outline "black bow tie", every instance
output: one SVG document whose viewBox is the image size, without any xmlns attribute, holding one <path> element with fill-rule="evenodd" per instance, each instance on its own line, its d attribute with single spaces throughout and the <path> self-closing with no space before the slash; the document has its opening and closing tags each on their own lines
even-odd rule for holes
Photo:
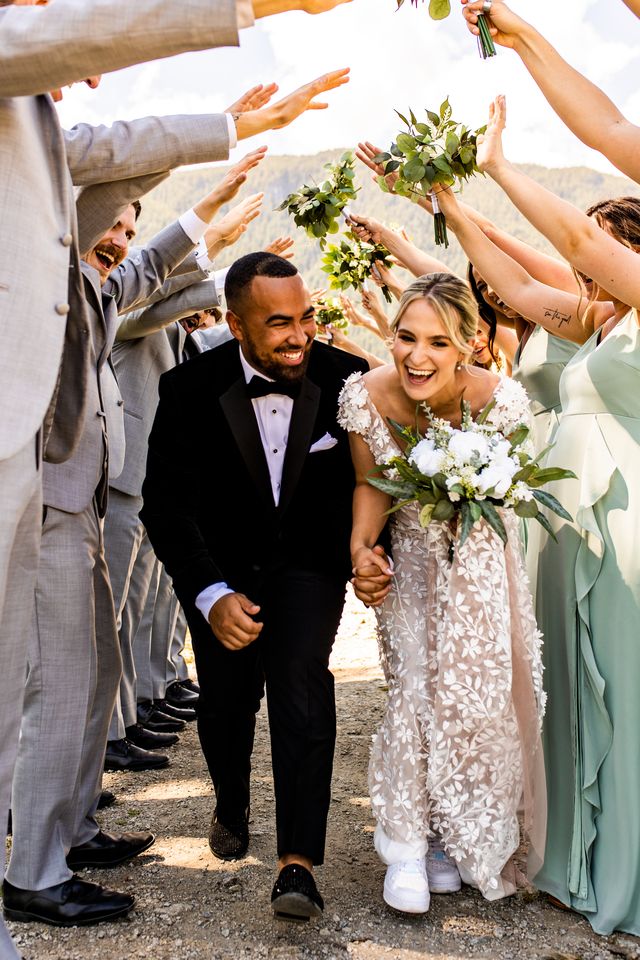
<svg viewBox="0 0 640 960">
<path fill-rule="evenodd" d="M 293 381 L 280 380 L 270 381 L 260 377 L 253 376 L 246 386 L 248 396 L 253 399 L 267 396 L 273 394 L 279 394 L 288 396 L 294 399 L 298 397 L 300 391 L 301 383 L 299 380 Z"/>
</svg>

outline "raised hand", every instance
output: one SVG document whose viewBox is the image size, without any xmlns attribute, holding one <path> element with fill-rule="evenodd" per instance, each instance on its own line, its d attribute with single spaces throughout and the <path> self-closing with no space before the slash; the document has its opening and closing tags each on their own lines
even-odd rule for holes
<svg viewBox="0 0 640 960">
<path fill-rule="evenodd" d="M 305 112 L 311 110 L 322 110 L 328 108 L 328 103 L 314 99 L 340 86 L 349 81 L 349 67 L 328 73 L 301 87 L 275 104 L 271 104 L 259 110 L 255 110 L 240 114 L 236 122 L 237 139 L 243 139 L 273 129 L 279 129 L 288 125 Z"/>
<path fill-rule="evenodd" d="M 220 206 L 232 200 L 237 194 L 242 184 L 246 181 L 248 172 L 259 164 L 264 158 L 267 151 L 267 147 L 263 146 L 249 153 L 229 169 L 216 189 L 219 199 Z"/>
<path fill-rule="evenodd" d="M 491 174 L 491 170 L 500 165 L 505 160 L 502 142 L 502 135 L 506 125 L 506 98 L 502 95 L 498 95 L 490 106 L 488 123 L 486 133 L 478 137 L 477 144 L 477 165 L 481 171 Z"/>
<path fill-rule="evenodd" d="M 373 171 L 374 175 L 373 179 L 377 182 L 376 177 L 384 175 L 384 168 L 382 164 L 376 162 L 374 158 L 384 152 L 381 148 L 377 147 L 369 142 L 360 142 L 355 152 L 357 158 Z M 385 175 L 385 181 L 390 192 L 394 192 L 394 187 L 398 177 L 396 171 Z"/>
<path fill-rule="evenodd" d="M 266 86 L 260 84 L 253 87 L 247 91 L 235 102 L 225 109 L 225 113 L 242 113 L 260 109 L 265 106 L 279 89 L 277 83 L 271 83 Z"/>
<path fill-rule="evenodd" d="M 346 219 L 352 232 L 362 241 L 370 243 L 381 243 L 383 225 L 377 220 L 350 213 Z"/>
<path fill-rule="evenodd" d="M 504 47 L 513 48 L 519 36 L 527 25 L 525 21 L 513 13 L 503 0 L 493 0 L 490 13 L 485 15 L 491 36 L 495 43 Z M 483 0 L 461 0 L 463 7 L 463 16 L 471 33 L 478 37 L 479 31 L 477 24 L 479 14 L 483 12 Z"/>
<path fill-rule="evenodd" d="M 293 258 L 293 250 L 294 240 L 290 237 L 278 237 L 265 248 L 265 252 L 269 252 L 288 260 Z"/>
<path fill-rule="evenodd" d="M 221 250 L 234 244 L 246 230 L 250 222 L 260 215 L 264 194 L 260 193 L 248 197 L 229 210 L 221 219 L 213 224 L 205 233 L 205 239 L 209 259 L 214 260 Z"/>
</svg>

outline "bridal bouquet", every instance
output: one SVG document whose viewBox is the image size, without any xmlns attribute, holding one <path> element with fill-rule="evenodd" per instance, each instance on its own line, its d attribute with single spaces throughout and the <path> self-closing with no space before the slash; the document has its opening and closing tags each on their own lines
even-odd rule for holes
<svg viewBox="0 0 640 960">
<path fill-rule="evenodd" d="M 323 297 L 316 301 L 315 321 L 321 326 L 325 327 L 330 326 L 335 329 L 346 330 L 349 324 L 339 300 L 336 298 Z"/>
<path fill-rule="evenodd" d="M 328 247 L 324 256 L 321 269 L 329 275 L 329 282 L 332 289 L 346 290 L 350 287 L 360 291 L 378 262 L 388 268 L 392 268 L 389 251 L 382 245 L 361 241 L 352 232 L 347 232 L 339 244 L 333 244 Z M 388 288 L 384 284 L 381 289 L 386 300 L 390 303 L 392 298 Z"/>
<path fill-rule="evenodd" d="M 479 171 L 476 161 L 478 136 L 485 132 L 485 126 L 473 131 L 453 120 L 451 107 L 448 98 L 443 101 L 438 112 L 427 110 L 427 122 L 419 122 L 411 109 L 408 118 L 396 111 L 408 130 L 399 133 L 389 152 L 384 152 L 374 157 L 374 162 L 381 164 L 385 173 L 376 179 L 383 191 L 389 192 L 386 176 L 392 173 L 396 176 L 392 191 L 416 202 L 422 199 L 429 199 L 433 205 L 435 240 L 437 245 L 449 246 L 445 218 L 439 209 L 434 189 L 437 185 L 450 186 L 467 180 Z"/>
<path fill-rule="evenodd" d="M 485 59 L 496 55 L 496 49 L 487 24 L 484 14 L 478 14 L 478 27 L 479 31 L 478 44 L 480 56 Z M 429 13 L 432 19 L 437 20 L 445 19 L 451 12 L 451 0 L 429 0 Z M 405 0 L 396 0 L 398 10 L 403 4 Z M 410 0 L 413 5 L 418 6 L 418 0 Z"/>
<path fill-rule="evenodd" d="M 339 218 L 345 206 L 357 196 L 357 190 L 354 186 L 355 172 L 354 166 L 355 162 L 354 154 L 350 151 L 346 151 L 337 164 L 325 164 L 325 169 L 329 170 L 329 177 L 318 186 L 305 185 L 296 193 L 290 194 L 276 210 L 282 211 L 286 209 L 293 217 L 296 225 L 304 228 L 308 236 L 319 240 L 323 248 L 327 234 L 334 234 L 339 232 Z"/>
<path fill-rule="evenodd" d="M 571 471 L 559 468 L 540 468 L 540 462 L 549 449 L 532 458 L 528 441 L 529 429 L 524 422 L 509 433 L 507 425 L 513 425 L 518 403 L 523 406 L 522 421 L 526 419 L 527 396 L 521 386 L 513 381 L 504 381 L 495 398 L 474 422 L 468 403 L 462 402 L 462 422 L 460 428 L 454 428 L 446 421 L 435 418 L 426 404 L 422 405 L 430 423 L 425 434 L 389 421 L 406 446 L 404 455 L 394 456 L 382 469 L 393 476 L 369 476 L 369 483 L 398 500 L 389 513 L 415 501 L 420 505 L 420 523 L 424 528 L 432 521 L 453 522 L 462 546 L 474 525 L 484 519 L 506 544 L 507 533 L 497 508 L 513 509 L 519 517 L 535 519 L 556 539 L 547 517 L 539 510 L 542 505 L 567 520 L 572 519 L 556 498 L 541 488 L 546 482 L 576 477 Z"/>
</svg>

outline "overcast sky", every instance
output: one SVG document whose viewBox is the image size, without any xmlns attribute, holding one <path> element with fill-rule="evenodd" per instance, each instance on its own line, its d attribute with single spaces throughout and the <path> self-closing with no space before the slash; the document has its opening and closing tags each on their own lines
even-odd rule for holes
<svg viewBox="0 0 640 960">
<path fill-rule="evenodd" d="M 185 55 L 106 75 L 96 92 L 80 84 L 67 91 L 59 112 L 65 127 L 80 121 L 104 123 L 154 114 L 203 113 L 221 111 L 253 83 L 277 81 L 282 95 L 328 70 L 351 66 L 351 83 L 329 94 L 330 109 L 307 115 L 285 129 L 251 143 L 247 140 L 234 151 L 236 158 L 250 145 L 268 144 L 272 153 L 307 153 L 354 144 L 359 139 L 369 139 L 386 147 L 401 127 L 393 110 L 420 112 L 424 107 L 435 108 L 449 94 L 455 119 L 473 127 L 485 122 L 489 100 L 497 93 L 508 94 L 509 121 L 506 148 L 510 158 L 518 162 L 536 162 L 549 166 L 586 165 L 610 171 L 608 164 L 574 138 L 555 117 L 515 54 L 499 48 L 498 57 L 482 62 L 478 55 L 474 39 L 467 31 L 455 0 L 448 21 L 431 22 L 425 6 L 414 7 L 408 2 L 396 13 L 394 0 L 355 0 L 351 3 L 318 17 L 293 12 L 261 20 L 256 27 L 241 31 L 241 48 L 227 48 Z M 631 120 L 640 125 L 640 23 L 619 0 L 512 0 L 512 7 L 536 25 L 570 62 L 606 91 Z"/>
</svg>

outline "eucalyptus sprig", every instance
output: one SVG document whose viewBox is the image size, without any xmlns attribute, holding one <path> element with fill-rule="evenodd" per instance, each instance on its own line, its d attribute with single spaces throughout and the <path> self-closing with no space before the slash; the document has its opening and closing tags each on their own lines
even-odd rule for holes
<svg viewBox="0 0 640 960">
<path fill-rule="evenodd" d="M 478 27 L 479 31 L 478 44 L 480 56 L 485 59 L 496 55 L 496 49 L 492 38 L 484 15 L 481 12 L 478 16 Z M 437 20 L 441 20 L 447 18 L 451 12 L 451 4 L 450 0 L 429 0 L 429 13 L 432 19 Z M 405 0 L 396 0 L 398 10 L 403 4 Z M 413 5 L 418 6 L 418 0 L 410 0 Z"/>
<path fill-rule="evenodd" d="M 333 244 L 328 247 L 323 258 L 321 270 L 329 275 L 329 282 L 332 289 L 347 290 L 350 286 L 359 291 L 371 274 L 373 268 L 377 262 L 390 270 L 393 266 L 389 251 L 381 244 L 374 244 L 360 240 L 349 230 L 339 244 Z M 381 290 L 388 303 L 393 302 L 388 286 L 383 285 Z"/>
<path fill-rule="evenodd" d="M 449 246 L 444 215 L 439 210 L 434 189 L 437 185 L 448 186 L 465 181 L 480 171 L 476 162 L 478 136 L 486 131 L 486 125 L 474 131 L 453 120 L 451 107 L 448 98 L 443 101 L 437 113 L 426 108 L 427 122 L 418 121 L 413 111 L 409 111 L 409 119 L 397 111 L 398 116 L 408 129 L 398 134 L 389 151 L 377 155 L 373 160 L 383 166 L 385 173 L 377 178 L 382 191 L 389 192 L 386 176 L 394 172 L 397 178 L 393 185 L 393 192 L 417 202 L 423 198 L 431 200 L 434 211 L 435 244 Z"/>
<path fill-rule="evenodd" d="M 338 298 L 333 297 L 323 297 L 316 300 L 316 308 L 315 317 L 316 323 L 322 326 L 331 326 L 336 329 L 345 330 L 348 328 L 349 324 L 342 307 Z"/>
<path fill-rule="evenodd" d="M 358 190 L 354 187 L 355 173 L 355 160 L 353 152 L 347 150 L 336 164 L 326 163 L 323 168 L 329 171 L 329 176 L 318 186 L 304 185 L 298 192 L 290 194 L 276 210 L 282 211 L 286 209 L 293 217 L 296 225 L 304 228 L 308 236 L 319 241 L 323 249 L 327 234 L 335 234 L 339 232 L 339 218 L 345 206 L 356 198 Z"/>
</svg>

